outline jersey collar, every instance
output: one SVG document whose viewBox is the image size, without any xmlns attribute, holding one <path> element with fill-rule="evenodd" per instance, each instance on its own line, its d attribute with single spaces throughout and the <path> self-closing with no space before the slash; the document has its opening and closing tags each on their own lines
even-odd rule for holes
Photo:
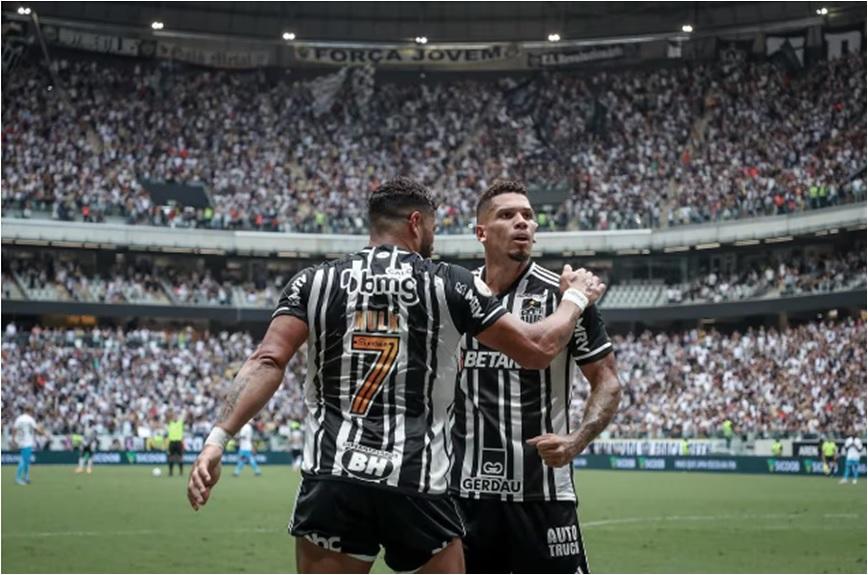
<svg viewBox="0 0 868 575">
<path fill-rule="evenodd" d="M 516 290 L 521 281 L 526 278 L 536 264 L 530 259 L 529 263 L 523 271 L 509 287 L 503 291 L 494 295 L 500 296 L 511 293 Z M 481 279 L 485 282 L 485 275 L 486 269 L 484 265 L 477 269 L 477 271 Z"/>
</svg>

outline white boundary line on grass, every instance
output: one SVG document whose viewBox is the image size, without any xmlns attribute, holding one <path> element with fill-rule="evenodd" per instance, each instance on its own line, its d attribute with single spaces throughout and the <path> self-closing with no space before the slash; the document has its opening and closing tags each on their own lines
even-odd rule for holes
<svg viewBox="0 0 868 575">
<path fill-rule="evenodd" d="M 765 519 L 779 519 L 802 518 L 805 514 L 790 513 L 788 514 L 753 514 L 725 515 L 657 516 L 621 518 L 582 522 L 579 523 L 583 527 L 593 527 L 620 524 L 657 522 L 666 521 L 713 521 L 733 519 L 740 520 Z M 822 518 L 857 518 L 859 514 L 853 513 L 842 513 L 838 514 L 824 514 Z"/>
<path fill-rule="evenodd" d="M 618 518 L 584 522 L 580 522 L 580 526 L 590 528 L 611 525 L 635 523 L 645 523 L 669 521 L 715 521 L 732 519 L 741 520 L 764 519 L 790 519 L 803 518 L 805 514 L 790 513 L 788 514 L 752 514 L 730 515 L 689 515 L 657 516 Z M 93 537 L 117 535 L 127 536 L 152 535 L 166 532 L 164 530 L 143 529 L 139 530 L 87 531 L 54 531 L 23 533 L 3 533 L 2 538 L 34 538 L 57 537 Z M 195 535 L 214 535 L 228 533 L 242 534 L 251 533 L 274 533 L 284 531 L 276 528 L 242 528 L 234 529 L 195 531 Z M 822 518 L 859 518 L 859 513 L 839 513 L 837 514 L 824 514 Z"/>
</svg>

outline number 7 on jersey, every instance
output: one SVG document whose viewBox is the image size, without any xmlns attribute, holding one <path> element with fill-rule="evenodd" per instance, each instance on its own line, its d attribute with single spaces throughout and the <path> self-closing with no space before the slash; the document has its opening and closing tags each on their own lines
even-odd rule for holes
<svg viewBox="0 0 868 575">
<path fill-rule="evenodd" d="M 374 398 L 394 368 L 398 353 L 400 341 L 398 336 L 355 334 L 352 339 L 352 351 L 376 355 L 373 365 L 367 374 L 362 385 L 353 397 L 351 407 L 351 413 L 362 416 L 366 415 Z"/>
</svg>

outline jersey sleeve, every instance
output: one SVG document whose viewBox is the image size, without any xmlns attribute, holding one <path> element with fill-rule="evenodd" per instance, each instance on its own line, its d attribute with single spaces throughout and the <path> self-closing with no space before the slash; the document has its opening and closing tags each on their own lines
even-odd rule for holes
<svg viewBox="0 0 868 575">
<path fill-rule="evenodd" d="M 613 351 L 613 345 L 606 331 L 604 322 L 596 305 L 591 305 L 583 313 L 577 322 L 569 346 L 570 352 L 576 364 L 580 366 L 595 362 Z"/>
<path fill-rule="evenodd" d="M 448 272 L 446 276 L 446 297 L 449 307 L 450 314 L 459 332 L 468 333 L 473 336 L 489 327 L 507 312 L 500 302 L 484 282 L 469 271 L 459 266 L 448 266 Z"/>
<path fill-rule="evenodd" d="M 282 291 L 275 310 L 272 315 L 272 319 L 282 315 L 290 315 L 298 318 L 307 323 L 308 322 L 307 311 L 314 268 L 310 267 L 297 273 L 289 282 Z"/>
</svg>

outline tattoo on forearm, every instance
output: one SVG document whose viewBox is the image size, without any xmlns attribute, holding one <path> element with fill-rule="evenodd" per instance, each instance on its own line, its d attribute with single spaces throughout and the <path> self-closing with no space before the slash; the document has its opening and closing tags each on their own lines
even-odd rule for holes
<svg viewBox="0 0 868 575">
<path fill-rule="evenodd" d="M 242 371 L 239 372 L 228 390 L 221 409 L 220 416 L 220 421 L 224 421 L 229 418 L 230 415 L 236 407 L 239 397 L 249 382 L 249 377 Z"/>
<path fill-rule="evenodd" d="M 616 383 L 602 386 L 597 393 L 591 393 L 581 424 L 577 432 L 582 448 L 586 446 L 603 431 L 613 418 L 619 406 L 621 395 L 620 385 Z"/>
</svg>

